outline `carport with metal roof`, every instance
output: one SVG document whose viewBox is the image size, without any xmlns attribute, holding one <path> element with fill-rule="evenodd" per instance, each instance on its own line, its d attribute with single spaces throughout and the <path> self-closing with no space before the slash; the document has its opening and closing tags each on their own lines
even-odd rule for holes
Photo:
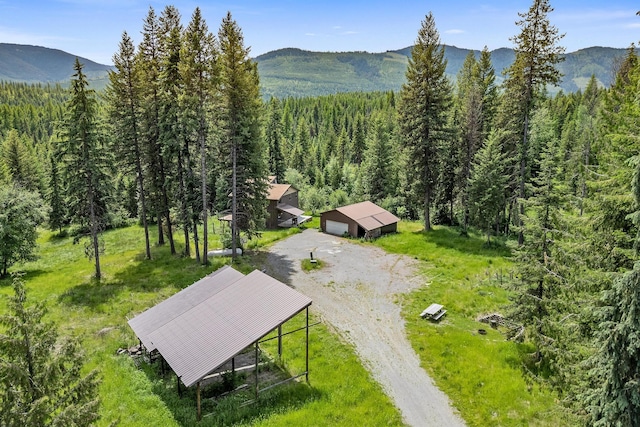
<svg viewBox="0 0 640 427">
<path fill-rule="evenodd" d="M 278 350 L 281 355 L 282 325 L 299 313 L 306 309 L 306 334 L 306 371 L 286 381 L 305 375 L 308 382 L 309 364 L 308 342 L 309 334 L 309 321 L 308 310 L 312 300 L 281 282 L 257 270 L 245 275 L 228 266 L 220 269 L 130 320 L 129 324 L 148 351 L 157 350 L 186 387 L 197 386 L 197 402 L 198 418 L 201 418 L 200 395 L 200 386 L 203 379 L 220 367 L 251 346 L 255 345 L 255 366 L 256 374 L 254 387 L 256 398 L 260 391 L 258 381 L 258 347 L 260 340 L 274 330 L 278 330 Z"/>
</svg>

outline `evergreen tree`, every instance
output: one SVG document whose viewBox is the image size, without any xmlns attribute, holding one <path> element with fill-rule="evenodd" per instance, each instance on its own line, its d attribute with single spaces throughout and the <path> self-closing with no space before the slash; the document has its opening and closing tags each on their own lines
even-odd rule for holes
<svg viewBox="0 0 640 427">
<path fill-rule="evenodd" d="M 367 136 L 367 149 L 364 155 L 364 162 L 362 166 L 362 177 L 365 191 L 374 203 L 378 203 L 395 192 L 394 183 L 395 172 L 393 154 L 390 139 L 390 134 L 386 123 L 384 123 L 381 117 L 377 116 L 372 119 L 372 122 L 369 132 Z"/>
<path fill-rule="evenodd" d="M 598 125 L 596 118 L 599 110 L 600 100 L 600 94 L 595 77 L 592 75 L 583 96 L 580 122 L 582 125 L 576 130 L 580 143 L 580 149 L 578 152 L 581 161 L 579 171 L 580 199 L 580 215 L 582 216 L 584 212 L 584 202 L 588 195 L 587 188 L 587 183 L 590 179 L 590 172 L 593 154 L 592 150 L 597 134 Z"/>
<path fill-rule="evenodd" d="M 272 97 L 269 102 L 268 109 L 268 115 L 266 133 L 266 137 L 269 149 L 269 172 L 276 177 L 277 182 L 282 183 L 284 178 L 284 162 L 282 150 L 284 137 L 282 128 L 283 128 L 280 103 L 277 98 Z"/>
<path fill-rule="evenodd" d="M 481 89 L 482 99 L 481 129 L 482 133 L 482 141 L 486 140 L 493 127 L 493 123 L 495 118 L 498 99 L 498 89 L 495 83 L 495 70 L 492 64 L 491 54 L 486 45 L 481 52 L 480 57 L 477 63 L 477 71 Z"/>
<path fill-rule="evenodd" d="M 502 133 L 494 130 L 490 135 L 485 145 L 481 147 L 474 157 L 473 166 L 470 173 L 468 186 L 470 213 L 473 222 L 487 234 L 487 244 L 490 244 L 491 231 L 496 223 L 504 205 L 505 193 L 505 185 L 508 178 L 505 169 L 505 161 L 501 141 Z"/>
<path fill-rule="evenodd" d="M 366 139 L 365 141 L 366 135 L 364 119 L 362 114 L 358 113 L 356 116 L 355 127 L 353 136 L 351 154 L 352 152 L 352 159 L 354 164 L 359 165 L 362 163 L 365 149 L 367 148 Z"/>
<path fill-rule="evenodd" d="M 266 210 L 267 172 L 266 149 L 262 135 L 261 122 L 262 104 L 260 96 L 257 65 L 249 56 L 249 49 L 244 47 L 244 39 L 240 28 L 228 12 L 222 22 L 218 38 L 220 45 L 221 85 L 222 149 L 224 156 L 220 161 L 226 168 L 222 179 L 226 184 L 225 194 L 231 193 L 232 231 L 232 253 L 235 258 L 240 231 L 247 233 L 250 237 L 256 234 L 258 229 L 264 225 L 264 217 Z"/>
<path fill-rule="evenodd" d="M 212 110 L 215 100 L 215 89 L 218 77 L 217 54 L 215 40 L 202 16 L 200 9 L 196 8 L 184 35 L 184 41 L 180 67 L 181 77 L 184 85 L 181 96 L 184 131 L 187 139 L 195 139 L 199 148 L 200 164 L 200 190 L 201 208 L 193 207 L 193 224 L 196 258 L 199 259 L 199 248 L 197 230 L 198 217 L 197 212 L 202 210 L 203 236 L 203 252 L 202 263 L 207 264 L 208 240 L 208 215 L 209 197 L 207 160 L 210 152 L 208 142 L 212 136 L 210 131 L 209 116 L 213 114 Z"/>
<path fill-rule="evenodd" d="M 152 194 L 151 203 L 156 215 L 158 234 L 158 244 L 163 245 L 165 241 L 165 230 L 169 241 L 171 254 L 176 254 L 175 243 L 173 237 L 173 226 L 170 213 L 169 192 L 168 186 L 169 182 L 166 161 L 163 155 L 163 150 L 160 140 L 161 78 L 162 36 L 159 20 L 153 8 L 150 6 L 148 14 L 144 21 L 142 34 L 143 39 L 139 47 L 138 58 L 141 69 L 142 93 L 142 140 L 146 162 L 148 166 L 146 170 L 149 176 L 150 189 Z"/>
<path fill-rule="evenodd" d="M 36 247 L 37 227 L 46 219 L 46 210 L 42 201 L 37 192 L 29 191 L 13 185 L 0 187 L 0 277 L 6 276 L 10 266 L 19 261 L 27 261 L 32 259 Z"/>
<path fill-rule="evenodd" d="M 529 150 L 529 122 L 536 98 L 544 87 L 549 84 L 554 85 L 560 81 L 561 75 L 556 66 L 563 58 L 564 48 L 556 45 L 564 35 L 559 35 L 556 27 L 550 24 L 548 14 L 553 11 L 548 0 L 534 0 L 527 13 L 518 13 L 521 19 L 515 23 L 521 28 L 521 33 L 513 38 L 516 59 L 506 71 L 505 85 L 507 98 L 516 103 L 518 109 L 511 111 L 519 127 L 518 131 L 520 135 L 519 154 L 519 191 L 518 196 L 522 202 L 526 199 L 527 165 Z M 524 205 L 520 203 L 520 215 L 524 214 Z M 523 243 L 522 231 L 519 235 L 519 244 Z"/>
<path fill-rule="evenodd" d="M 28 307 L 25 285 L 17 275 L 13 281 L 14 297 L 10 298 L 7 314 L 0 316 L 0 324 L 4 327 L 0 337 L 0 423 L 6 427 L 37 426 L 76 427 L 93 425 L 98 419 L 99 401 L 97 397 L 99 384 L 98 374 L 95 369 L 83 377 L 81 373 L 84 363 L 80 345 L 72 340 L 59 341 L 54 324 L 43 321 L 47 310 L 41 302 Z"/>
<path fill-rule="evenodd" d="M 131 39 L 125 31 L 119 44 L 119 50 L 113 57 L 115 70 L 109 73 L 110 84 L 107 88 L 106 95 L 109 106 L 109 114 L 111 121 L 111 132 L 119 159 L 127 171 L 133 169 L 138 189 L 141 210 L 140 214 L 145 236 L 145 253 L 147 259 L 151 259 L 150 241 L 147 218 L 147 191 L 144 178 L 144 163 L 141 136 L 141 116 L 140 97 L 141 87 L 139 67 L 136 61 L 135 48 Z"/>
<path fill-rule="evenodd" d="M 87 256 L 95 262 L 95 277 L 101 279 L 100 254 L 104 251 L 99 238 L 107 223 L 107 202 L 110 192 L 110 178 L 108 174 L 111 164 L 101 127 L 95 92 L 88 88 L 88 82 L 81 63 L 76 59 L 74 67 L 75 73 L 71 82 L 71 97 L 67 106 L 68 111 L 61 129 L 62 137 L 59 150 L 63 162 L 64 176 L 67 187 L 70 210 L 78 224 L 85 230 L 90 240 L 84 249 Z"/>
<path fill-rule="evenodd" d="M 548 121 L 545 112 L 537 112 L 532 122 L 532 141 L 545 139 L 544 146 L 541 151 L 538 175 L 534 178 L 531 190 L 532 196 L 526 202 L 526 214 L 523 218 L 523 234 L 525 238 L 517 253 L 518 267 L 518 282 L 515 289 L 512 318 L 525 326 L 527 336 L 536 347 L 536 361 L 553 369 L 555 348 L 553 343 L 557 327 L 554 316 L 559 311 L 555 308 L 566 282 L 565 269 L 569 266 L 562 262 L 560 243 L 566 232 L 562 215 L 564 204 L 564 195 L 560 192 L 557 180 L 558 170 L 558 146 L 557 135 L 553 134 L 552 124 Z"/>
<path fill-rule="evenodd" d="M 604 319 L 600 324 L 597 340 L 600 344 L 598 350 L 589 360 L 589 375 L 591 382 L 582 397 L 585 407 L 589 413 L 588 426 L 640 426 L 640 388 L 637 381 L 640 376 L 640 347 L 638 339 L 640 332 L 640 273 L 640 265 L 636 264 L 633 269 L 617 280 L 612 288 L 605 292 L 603 299 L 604 306 L 600 311 Z"/>
<path fill-rule="evenodd" d="M 424 214 L 425 230 L 431 230 L 430 210 L 433 198 L 439 164 L 438 151 L 440 144 L 447 139 L 447 126 L 448 112 L 451 102 L 451 87 L 445 74 L 446 64 L 444 57 L 444 48 L 441 44 L 433 16 L 430 12 L 423 21 L 409 61 L 406 77 L 407 81 L 402 87 L 399 120 L 400 132 L 404 146 L 409 152 L 409 171 L 411 182 L 422 205 Z"/>
<path fill-rule="evenodd" d="M 43 175 L 40 168 L 38 158 L 34 152 L 32 143 L 24 136 L 21 137 L 15 129 L 8 132 L 4 141 L 2 151 L 4 162 L 13 183 L 31 191 L 38 191 L 42 193 L 44 188 Z"/>
<path fill-rule="evenodd" d="M 159 128 L 159 142 L 165 168 L 165 176 L 168 182 L 164 182 L 167 194 L 167 207 L 177 205 L 179 216 L 179 221 L 182 226 L 185 244 L 184 249 L 184 255 L 190 257 L 191 204 L 189 199 L 188 180 L 190 166 L 190 158 L 189 139 L 185 137 L 180 119 L 181 111 L 179 101 L 182 85 L 180 66 L 182 46 L 182 27 L 180 14 L 175 6 L 167 5 L 159 17 L 160 33 L 160 67 Z"/>
<path fill-rule="evenodd" d="M 62 231 L 62 227 L 67 224 L 67 213 L 63 195 L 64 191 L 61 180 L 58 161 L 54 155 L 50 155 L 50 173 L 47 197 L 50 209 L 49 214 L 49 228 L 52 230 Z"/>
</svg>

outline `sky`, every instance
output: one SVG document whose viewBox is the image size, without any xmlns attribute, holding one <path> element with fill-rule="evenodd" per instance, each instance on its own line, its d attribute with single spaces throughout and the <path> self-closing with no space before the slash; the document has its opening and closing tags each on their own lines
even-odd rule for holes
<svg viewBox="0 0 640 427">
<path fill-rule="evenodd" d="M 526 13 L 533 0 L 478 1 L 474 0 L 405 0 L 399 1 L 381 0 L 309 0 L 305 1 L 277 0 L 260 1 L 254 0 L 178 0 L 172 1 L 140 0 L 0 0 L 0 43 L 28 44 L 58 49 L 103 64 L 111 64 L 123 32 L 127 32 L 137 45 L 141 39 L 142 22 L 152 6 L 158 15 L 168 3 L 178 8 L 186 26 L 196 6 L 200 8 L 211 32 L 216 34 L 223 18 L 229 10 L 243 32 L 245 44 L 253 57 L 277 49 L 291 47 L 314 51 L 334 52 L 355 51 L 379 52 L 402 49 L 414 43 L 422 21 L 429 12 L 433 13 L 442 43 L 468 49 L 514 47 L 510 38 L 519 33 L 518 12 Z M 592 46 L 624 48 L 640 41 L 640 16 L 636 16 L 640 5 L 629 0 L 550 0 L 553 10 L 548 18 L 565 36 L 560 43 L 569 52 Z"/>
</svg>

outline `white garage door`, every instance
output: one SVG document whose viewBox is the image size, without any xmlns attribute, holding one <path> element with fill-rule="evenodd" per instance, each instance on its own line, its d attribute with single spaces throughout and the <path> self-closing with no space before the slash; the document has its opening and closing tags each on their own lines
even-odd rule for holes
<svg viewBox="0 0 640 427">
<path fill-rule="evenodd" d="M 330 220 L 326 220 L 325 229 L 326 227 L 326 232 L 330 234 L 341 236 L 348 232 L 348 224 L 346 223 L 339 222 Z"/>
</svg>

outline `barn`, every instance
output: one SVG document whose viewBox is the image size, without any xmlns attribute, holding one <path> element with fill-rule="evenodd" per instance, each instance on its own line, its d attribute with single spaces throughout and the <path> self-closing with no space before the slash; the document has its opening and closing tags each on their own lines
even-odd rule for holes
<svg viewBox="0 0 640 427">
<path fill-rule="evenodd" d="M 354 237 L 374 238 L 387 233 L 396 232 L 399 218 L 384 209 L 369 201 L 362 202 L 334 209 L 321 213 L 321 229 L 326 233 L 340 236 L 347 235 Z"/>
</svg>

